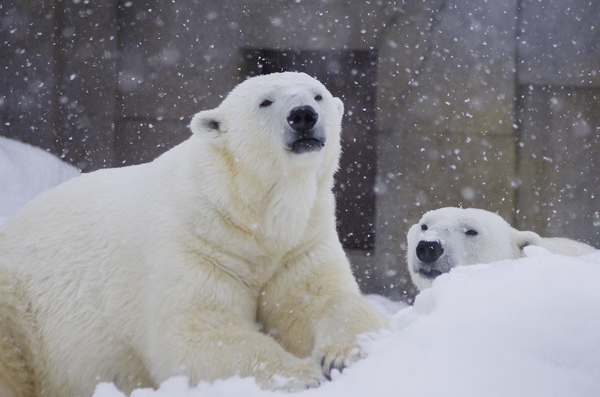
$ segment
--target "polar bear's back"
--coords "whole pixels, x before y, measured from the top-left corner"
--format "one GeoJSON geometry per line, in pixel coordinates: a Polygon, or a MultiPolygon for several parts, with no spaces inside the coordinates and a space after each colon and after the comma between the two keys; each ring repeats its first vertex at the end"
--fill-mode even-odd
{"type": "Polygon", "coordinates": [[[101,170],[91,174],[87,174],[67,182],[42,194],[27,204],[11,218],[6,223],[1,230],[3,243],[0,240],[0,249],[3,253],[4,264],[10,267],[20,265],[10,263],[11,252],[27,244],[32,251],[38,244],[49,245],[56,245],[53,250],[61,249],[62,243],[72,244],[74,236],[84,241],[88,235],[100,233],[99,226],[113,223],[116,209],[115,199],[111,199],[110,191],[114,194],[115,190],[121,190],[124,183],[117,182],[110,174],[121,175],[123,170],[101,170]],[[10,248],[4,249],[3,245],[10,248]],[[117,173],[113,171],[122,171],[117,173]]]}
{"type": "Polygon", "coordinates": [[[102,283],[102,288],[108,288],[113,279],[118,279],[116,272],[122,272],[126,270],[112,265],[116,256],[130,264],[129,269],[135,269],[133,258],[140,257],[140,241],[146,241],[144,231],[152,227],[139,215],[153,210],[148,204],[138,198],[143,195],[139,187],[147,171],[145,166],[101,170],[72,179],[42,194],[27,204],[0,228],[0,247],[2,266],[19,274],[20,279],[38,289],[37,296],[43,295],[45,286],[59,287],[59,280],[63,280],[65,285],[61,291],[51,291],[61,296],[71,293],[74,299],[85,291],[89,295],[91,291],[82,285],[69,285],[69,280],[90,280],[90,285],[102,283]]]}
{"type": "Polygon", "coordinates": [[[587,254],[597,251],[594,247],[577,241],[565,238],[560,238],[557,237],[553,238],[542,238],[542,242],[539,245],[552,253],[557,254],[572,256],[578,256],[587,254]]]}

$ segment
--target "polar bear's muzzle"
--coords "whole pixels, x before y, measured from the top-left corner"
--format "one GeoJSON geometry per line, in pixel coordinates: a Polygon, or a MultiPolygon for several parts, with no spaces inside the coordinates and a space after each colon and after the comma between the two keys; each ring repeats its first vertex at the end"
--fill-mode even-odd
{"type": "Polygon", "coordinates": [[[444,254],[444,250],[440,242],[436,241],[428,241],[420,240],[415,250],[415,253],[419,261],[419,269],[416,271],[423,277],[429,279],[433,279],[445,272],[450,271],[437,260],[444,254]]]}
{"type": "Polygon", "coordinates": [[[286,133],[285,140],[285,146],[295,154],[299,154],[321,150],[325,146],[326,137],[323,129],[318,127],[317,123],[318,119],[318,113],[310,106],[299,106],[292,109],[287,117],[287,121],[290,128],[286,133]]]}

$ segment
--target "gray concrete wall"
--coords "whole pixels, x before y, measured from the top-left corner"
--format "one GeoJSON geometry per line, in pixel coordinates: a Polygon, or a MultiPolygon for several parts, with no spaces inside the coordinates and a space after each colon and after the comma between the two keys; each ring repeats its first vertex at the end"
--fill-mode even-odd
{"type": "Polygon", "coordinates": [[[0,135],[16,138],[56,153],[60,152],[55,133],[54,127],[57,117],[57,104],[55,91],[56,79],[54,72],[56,65],[55,49],[54,45],[56,34],[55,30],[56,22],[55,12],[51,2],[6,0],[2,2],[0,8],[0,135]]]}
{"type": "Polygon", "coordinates": [[[517,67],[518,95],[518,152],[519,164],[517,178],[518,183],[515,219],[516,227],[532,229],[545,236],[568,236],[600,247],[600,17],[600,1],[573,3],[567,0],[559,0],[552,2],[523,1],[519,26],[520,35],[517,45],[519,60],[517,67]]]}
{"type": "Polygon", "coordinates": [[[49,150],[86,171],[149,161],[189,136],[188,121],[195,112],[215,106],[243,77],[245,49],[304,50],[374,50],[379,54],[376,106],[377,157],[375,250],[350,250],[349,254],[362,289],[409,301],[414,294],[405,266],[405,232],[427,210],[450,205],[472,206],[495,211],[519,228],[532,229],[545,236],[560,235],[579,239],[600,247],[600,187],[598,164],[600,141],[600,0],[573,4],[568,0],[541,2],[530,0],[427,0],[412,2],[384,2],[304,0],[300,2],[191,0],[172,2],[91,1],[85,2],[28,0],[19,2],[7,0],[0,5],[0,134],[17,138],[49,150]]]}
{"type": "Polygon", "coordinates": [[[378,210],[375,278],[387,289],[385,293],[403,299],[414,294],[405,265],[406,246],[405,237],[409,227],[417,221],[425,211],[445,206],[472,206],[497,212],[511,220],[514,204],[514,188],[512,183],[516,172],[515,126],[516,6],[515,2],[451,1],[432,1],[414,3],[414,8],[399,14],[382,38],[380,52],[381,57],[379,107],[379,149],[378,210]]]}

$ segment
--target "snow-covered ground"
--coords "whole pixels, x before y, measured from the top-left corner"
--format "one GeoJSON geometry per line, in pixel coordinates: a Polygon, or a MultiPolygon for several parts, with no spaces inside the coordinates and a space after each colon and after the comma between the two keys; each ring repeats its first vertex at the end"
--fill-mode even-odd
{"type": "MultiPolygon", "coordinates": [[[[531,249],[528,258],[457,268],[435,280],[432,288],[418,295],[413,307],[404,308],[394,315],[396,330],[368,344],[369,356],[346,370],[318,388],[300,392],[297,396],[446,396],[503,396],[600,396],[600,252],[577,258],[554,255],[531,249]]],[[[231,379],[189,387],[185,378],[168,379],[158,390],[143,389],[135,390],[131,397],[168,397],[241,396],[250,397],[283,396],[287,393],[261,391],[251,379],[231,379]]],[[[93,397],[124,397],[112,384],[99,384],[93,397]]]]}
{"type": "MultiPolygon", "coordinates": [[[[396,329],[373,341],[365,342],[369,353],[368,357],[340,373],[334,373],[333,380],[319,387],[295,394],[299,396],[461,396],[600,396],[600,252],[577,258],[552,255],[540,248],[527,247],[527,258],[459,268],[437,278],[432,287],[418,295],[412,308],[373,294],[365,297],[379,310],[393,315],[396,329]]],[[[0,138],[0,223],[34,195],[69,178],[77,175],[77,171],[42,151],[0,138]]],[[[284,396],[289,394],[260,390],[251,378],[244,379],[236,378],[210,383],[206,382],[190,387],[184,377],[175,377],[163,383],[158,390],[137,389],[131,397],[284,396]]],[[[94,397],[124,397],[111,383],[101,383],[97,388],[94,397]]]]}

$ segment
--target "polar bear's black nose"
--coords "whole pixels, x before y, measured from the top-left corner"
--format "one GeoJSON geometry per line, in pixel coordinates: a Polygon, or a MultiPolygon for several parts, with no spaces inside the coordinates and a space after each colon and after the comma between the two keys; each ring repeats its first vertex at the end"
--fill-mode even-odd
{"type": "Polygon", "coordinates": [[[444,251],[440,243],[436,241],[420,241],[416,248],[416,254],[419,260],[428,263],[434,262],[442,255],[444,251]]]}
{"type": "Polygon", "coordinates": [[[292,109],[287,119],[288,123],[293,130],[297,132],[304,132],[312,129],[315,125],[318,119],[318,115],[311,106],[300,106],[292,109]]]}

